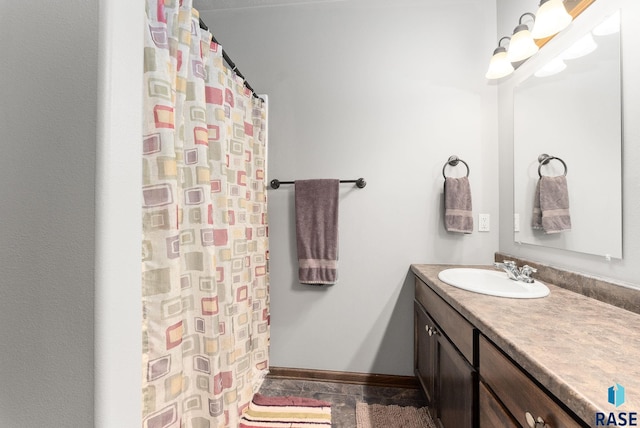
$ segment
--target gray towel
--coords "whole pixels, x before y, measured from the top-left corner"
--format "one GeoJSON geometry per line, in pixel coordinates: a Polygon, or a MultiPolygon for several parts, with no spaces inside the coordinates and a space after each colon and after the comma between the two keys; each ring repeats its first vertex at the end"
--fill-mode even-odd
{"type": "Polygon", "coordinates": [[[338,235],[338,211],[339,179],[322,179],[320,180],[307,180],[295,181],[295,201],[296,219],[297,251],[299,268],[298,273],[300,283],[313,285],[332,284],[337,283],[338,235]]]}
{"type": "Polygon", "coordinates": [[[445,211],[445,229],[450,232],[473,233],[473,228],[472,201],[469,181],[467,177],[455,178],[446,177],[444,185],[445,211]]]}
{"type": "Polygon", "coordinates": [[[569,209],[569,197],[566,176],[558,176],[554,177],[542,176],[538,182],[535,190],[532,226],[535,229],[541,229],[548,234],[557,233],[571,230],[571,221],[569,209]]]}

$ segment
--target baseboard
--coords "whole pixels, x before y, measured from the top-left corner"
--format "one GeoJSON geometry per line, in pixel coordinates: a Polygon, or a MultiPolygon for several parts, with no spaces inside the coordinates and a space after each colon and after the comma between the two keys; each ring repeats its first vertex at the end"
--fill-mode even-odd
{"type": "Polygon", "coordinates": [[[323,370],[274,367],[270,367],[268,377],[273,378],[284,378],[304,380],[326,381],[330,382],[359,384],[363,385],[415,389],[420,389],[418,380],[413,376],[406,376],[364,373],[323,370]]]}

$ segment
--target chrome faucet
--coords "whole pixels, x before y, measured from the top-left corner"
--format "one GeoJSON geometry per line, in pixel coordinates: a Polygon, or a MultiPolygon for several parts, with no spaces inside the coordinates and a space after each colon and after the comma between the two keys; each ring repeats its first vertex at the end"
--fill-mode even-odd
{"type": "Polygon", "coordinates": [[[509,278],[517,281],[520,274],[520,272],[515,262],[505,260],[503,263],[495,262],[494,265],[496,268],[504,270],[509,278]]]}
{"type": "Polygon", "coordinates": [[[496,268],[501,269],[505,271],[509,279],[516,281],[521,281],[527,283],[533,283],[534,279],[530,276],[538,270],[525,264],[522,268],[518,268],[515,262],[506,260],[503,263],[495,262],[494,265],[496,268]]]}

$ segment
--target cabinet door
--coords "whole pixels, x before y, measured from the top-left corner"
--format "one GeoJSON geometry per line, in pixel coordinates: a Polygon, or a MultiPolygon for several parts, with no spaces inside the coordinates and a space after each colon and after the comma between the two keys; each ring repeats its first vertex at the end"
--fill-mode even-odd
{"type": "Polygon", "coordinates": [[[474,414],[474,394],[475,370],[447,339],[441,334],[437,334],[437,355],[436,360],[438,365],[436,390],[437,404],[436,413],[440,423],[445,428],[473,428],[474,414]]]}
{"type": "Polygon", "coordinates": [[[479,384],[479,428],[519,428],[520,426],[512,417],[489,390],[482,381],[479,384]]]}
{"type": "Polygon", "coordinates": [[[426,396],[428,405],[433,409],[435,404],[436,366],[436,345],[437,341],[435,336],[429,334],[430,329],[435,330],[435,324],[418,303],[414,302],[414,367],[416,375],[422,386],[424,392],[426,396]]]}

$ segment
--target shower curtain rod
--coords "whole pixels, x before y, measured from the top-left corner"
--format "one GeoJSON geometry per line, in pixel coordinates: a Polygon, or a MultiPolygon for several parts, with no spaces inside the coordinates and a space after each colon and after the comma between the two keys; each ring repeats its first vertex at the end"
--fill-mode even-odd
{"type": "MultiPolygon", "coordinates": [[[[264,99],[257,95],[255,91],[251,86],[232,60],[230,58],[223,48],[222,51],[223,58],[234,72],[240,77],[244,80],[244,84],[252,93],[253,97],[260,99],[264,102],[264,99]]],[[[199,24],[200,28],[206,31],[210,31],[208,27],[200,17],[199,20],[199,24]]],[[[216,39],[211,32],[212,36],[212,41],[217,44],[220,45],[220,44],[216,39]]]]}

